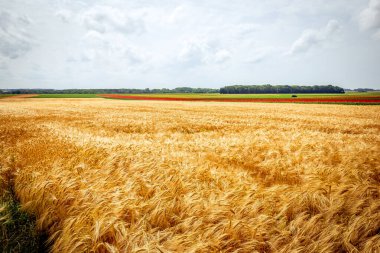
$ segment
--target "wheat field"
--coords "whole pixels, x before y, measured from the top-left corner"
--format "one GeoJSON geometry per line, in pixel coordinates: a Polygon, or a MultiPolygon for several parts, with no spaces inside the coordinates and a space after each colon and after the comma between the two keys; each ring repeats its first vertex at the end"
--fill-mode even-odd
{"type": "Polygon", "coordinates": [[[0,150],[1,190],[5,191],[11,183],[24,211],[36,216],[37,228],[48,233],[51,252],[380,252],[380,106],[370,106],[195,102],[127,101],[104,99],[53,99],[8,98],[0,100],[0,150]]]}

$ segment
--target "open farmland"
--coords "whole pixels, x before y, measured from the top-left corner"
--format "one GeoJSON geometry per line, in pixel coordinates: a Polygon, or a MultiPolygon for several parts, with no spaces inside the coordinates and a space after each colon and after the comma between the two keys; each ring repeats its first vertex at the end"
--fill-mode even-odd
{"type": "Polygon", "coordinates": [[[164,94],[166,93],[158,94],[100,94],[99,97],[119,99],[136,100],[145,100],[168,101],[201,101],[224,102],[254,102],[277,103],[314,103],[337,104],[353,104],[376,105],[380,104],[380,92],[350,92],[342,94],[336,94],[332,93],[328,94],[236,94],[200,93],[184,93],[164,94]]]}
{"type": "Polygon", "coordinates": [[[0,94],[0,99],[12,96],[15,96],[12,94],[0,94]]]}
{"type": "MultiPolygon", "coordinates": [[[[38,98],[101,98],[99,97],[115,99],[136,100],[172,101],[191,101],[196,102],[200,101],[207,102],[255,102],[278,103],[313,103],[336,104],[348,104],[371,105],[380,105],[380,92],[348,92],[343,94],[336,94],[332,93],[320,94],[312,93],[314,94],[230,94],[208,93],[156,93],[134,94],[40,94],[28,95],[29,97],[38,98]]],[[[17,95],[17,97],[24,96],[22,95],[17,95]]]]}
{"type": "MultiPolygon", "coordinates": [[[[148,94],[122,94],[125,95],[130,95],[156,97],[191,98],[206,98],[210,99],[215,98],[231,98],[235,99],[240,98],[291,98],[293,94],[231,94],[209,93],[152,93],[148,94]]],[[[380,98],[380,92],[373,91],[375,92],[347,92],[342,94],[340,93],[304,93],[300,94],[294,93],[300,98],[319,98],[336,97],[334,98],[343,97],[375,97],[380,98]]]]}
{"type": "Polygon", "coordinates": [[[34,96],[36,98],[95,98],[98,96],[95,94],[39,94],[34,96]]]}
{"type": "Polygon", "coordinates": [[[0,150],[1,192],[12,189],[26,212],[36,215],[36,227],[48,234],[52,252],[290,252],[380,252],[380,106],[256,103],[183,102],[118,100],[96,98],[90,99],[63,99],[5,98],[0,100],[0,150]]]}

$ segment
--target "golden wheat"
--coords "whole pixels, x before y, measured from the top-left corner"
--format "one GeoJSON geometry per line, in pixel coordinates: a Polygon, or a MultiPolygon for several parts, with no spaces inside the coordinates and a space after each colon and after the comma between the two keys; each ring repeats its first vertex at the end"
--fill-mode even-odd
{"type": "Polygon", "coordinates": [[[100,99],[8,99],[0,100],[0,159],[3,188],[10,171],[14,174],[15,192],[25,210],[36,215],[38,228],[48,233],[52,252],[345,252],[380,252],[380,106],[366,106],[189,102],[125,101],[100,99]]]}

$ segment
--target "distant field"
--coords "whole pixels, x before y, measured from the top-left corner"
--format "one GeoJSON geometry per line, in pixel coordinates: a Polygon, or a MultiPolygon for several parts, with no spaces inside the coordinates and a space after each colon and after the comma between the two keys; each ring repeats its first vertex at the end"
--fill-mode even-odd
{"type": "Polygon", "coordinates": [[[0,99],[3,98],[11,96],[15,96],[12,94],[0,94],[0,99]]]}
{"type": "Polygon", "coordinates": [[[238,99],[261,98],[290,98],[294,95],[297,95],[298,98],[314,98],[325,97],[323,98],[332,97],[344,97],[348,96],[350,97],[354,96],[363,97],[373,97],[380,96],[380,92],[351,92],[343,94],[230,94],[208,93],[185,93],[163,94],[121,94],[119,95],[131,96],[129,95],[135,96],[152,97],[185,98],[200,98],[204,99],[208,98],[215,99],[222,99],[229,98],[238,99]]]}
{"type": "Polygon", "coordinates": [[[339,94],[216,94],[218,93],[208,94],[182,93],[172,94],[106,94],[98,95],[106,98],[136,100],[151,100],[174,101],[197,101],[230,102],[251,102],[274,103],[319,103],[350,104],[380,104],[380,92],[371,92],[367,93],[351,92],[353,93],[339,94]],[[291,96],[296,95],[296,98],[291,96]]]}
{"type": "Polygon", "coordinates": [[[39,94],[32,98],[96,98],[97,96],[97,94],[39,94]]]}
{"type": "Polygon", "coordinates": [[[153,100],[176,101],[194,101],[239,102],[253,102],[276,103],[323,103],[346,104],[380,104],[380,92],[350,92],[343,94],[230,94],[208,93],[191,93],[147,94],[44,94],[30,95],[34,98],[99,98],[99,97],[116,99],[137,100],[153,100]],[[291,96],[296,95],[296,98],[291,96]]]}

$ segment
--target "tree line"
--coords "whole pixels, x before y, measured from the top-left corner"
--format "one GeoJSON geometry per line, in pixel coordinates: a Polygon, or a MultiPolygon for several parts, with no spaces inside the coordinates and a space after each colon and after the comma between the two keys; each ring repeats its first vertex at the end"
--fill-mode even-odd
{"type": "Polygon", "coordinates": [[[345,93],[344,89],[340,87],[331,85],[324,85],[304,86],[292,85],[294,86],[284,85],[274,85],[266,84],[264,85],[238,85],[226,86],[220,89],[220,94],[261,94],[266,93],[264,94],[293,93],[345,93]]]}
{"type": "Polygon", "coordinates": [[[112,94],[140,94],[163,93],[210,93],[233,94],[260,94],[267,93],[265,94],[292,93],[343,93],[345,92],[343,88],[337,86],[329,85],[300,86],[296,85],[288,86],[290,85],[274,85],[267,84],[263,85],[238,85],[226,86],[219,89],[207,88],[178,87],[171,89],[164,88],[160,89],[148,89],[150,88],[142,89],[64,89],[60,90],[56,89],[10,89],[0,90],[0,93],[13,94],[112,94]]]}
{"type": "Polygon", "coordinates": [[[150,88],[142,89],[64,89],[60,90],[56,89],[10,89],[0,90],[0,95],[1,93],[14,94],[112,94],[139,94],[162,93],[219,93],[219,89],[205,88],[178,87],[177,88],[171,89],[164,88],[160,89],[148,89],[150,88]]]}

